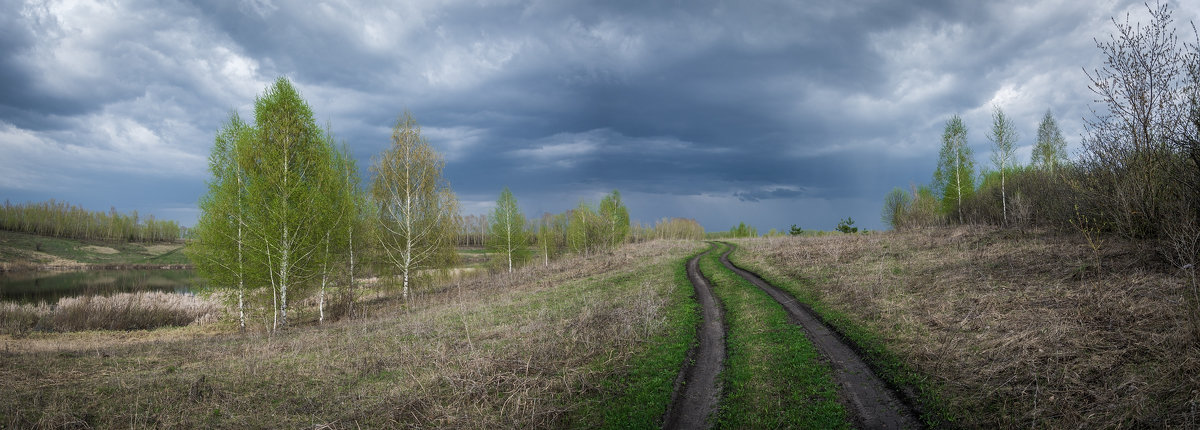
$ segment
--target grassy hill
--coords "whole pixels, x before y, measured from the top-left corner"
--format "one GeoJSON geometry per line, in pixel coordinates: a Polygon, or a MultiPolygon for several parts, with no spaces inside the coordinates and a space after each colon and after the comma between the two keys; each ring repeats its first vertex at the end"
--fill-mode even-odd
{"type": "Polygon", "coordinates": [[[136,243],[126,242],[94,241],[56,238],[9,231],[0,231],[0,268],[14,269],[44,267],[81,267],[91,265],[178,265],[190,263],[182,252],[183,242],[136,243]]]}

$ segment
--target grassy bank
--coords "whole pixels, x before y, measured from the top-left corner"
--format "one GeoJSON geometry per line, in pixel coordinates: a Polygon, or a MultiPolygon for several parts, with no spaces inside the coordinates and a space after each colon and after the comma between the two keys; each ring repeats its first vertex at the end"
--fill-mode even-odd
{"type": "Polygon", "coordinates": [[[881,367],[883,377],[921,387],[927,402],[963,427],[1032,428],[1191,427],[1200,421],[1200,346],[1188,321],[1185,283],[1169,266],[1146,258],[1147,252],[1113,238],[1096,251],[1080,237],[1041,232],[1025,233],[978,227],[878,234],[744,240],[732,259],[812,305],[826,320],[852,338],[881,367]]]}
{"type": "Polygon", "coordinates": [[[727,269],[718,260],[728,247],[721,243],[716,250],[701,258],[700,271],[712,282],[715,294],[721,302],[725,312],[727,352],[726,368],[721,375],[725,396],[718,411],[717,422],[721,428],[849,428],[847,412],[837,399],[837,387],[828,364],[820,360],[815,346],[807,340],[801,327],[790,322],[784,309],[763,291],[727,269]]]}
{"type": "MultiPolygon", "coordinates": [[[[108,342],[99,334],[91,344],[80,342],[78,333],[63,334],[71,343],[54,351],[16,352],[26,340],[7,339],[0,372],[0,424],[9,427],[61,427],[75,422],[94,427],[406,427],[544,428],[639,425],[659,418],[665,409],[673,381],[694,330],[694,304],[676,276],[683,259],[703,246],[695,242],[658,242],[628,246],[615,254],[558,260],[547,267],[532,264],[513,274],[473,277],[419,293],[411,307],[385,297],[373,301],[367,318],[290,329],[270,337],[264,333],[187,337],[173,329],[163,330],[163,339],[148,338],[138,343],[108,342]]],[[[53,334],[41,333],[36,340],[43,349],[53,334]]]]}
{"type": "Polygon", "coordinates": [[[119,265],[184,265],[189,263],[182,251],[183,243],[146,243],[91,241],[58,238],[0,230],[0,269],[18,270],[50,266],[64,268],[94,265],[102,266],[119,265]]]}

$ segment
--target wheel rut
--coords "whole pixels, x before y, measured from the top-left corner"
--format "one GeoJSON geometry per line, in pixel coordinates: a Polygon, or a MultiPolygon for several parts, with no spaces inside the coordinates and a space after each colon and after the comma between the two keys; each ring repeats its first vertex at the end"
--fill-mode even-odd
{"type": "Polygon", "coordinates": [[[722,369],[725,356],[725,331],[721,307],[713,293],[711,284],[700,272],[698,266],[699,259],[716,248],[715,244],[706,251],[694,257],[687,262],[686,271],[702,309],[702,320],[698,334],[699,343],[689,355],[692,362],[681,370],[681,384],[677,384],[671,407],[665,420],[664,429],[695,429],[711,427],[710,418],[716,410],[720,397],[721,388],[719,384],[718,376],[722,369]]]}
{"type": "Polygon", "coordinates": [[[873,429],[908,429],[925,427],[913,409],[902,400],[836,332],[819,320],[811,310],[786,292],[770,284],[757,275],[731,263],[728,256],[734,248],[731,244],[719,259],[725,267],[760,288],[782,305],[794,323],[800,325],[823,356],[829,360],[839,387],[839,393],[848,407],[857,427],[873,429]]]}

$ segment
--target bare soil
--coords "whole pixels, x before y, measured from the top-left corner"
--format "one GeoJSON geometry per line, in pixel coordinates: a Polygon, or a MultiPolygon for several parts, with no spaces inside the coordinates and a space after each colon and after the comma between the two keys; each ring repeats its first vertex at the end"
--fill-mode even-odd
{"type": "Polygon", "coordinates": [[[689,355],[693,359],[692,364],[684,367],[681,371],[683,383],[677,385],[672,406],[665,421],[665,429],[694,429],[712,427],[709,419],[717,407],[721,391],[718,376],[722,369],[725,355],[725,332],[721,307],[713,294],[712,286],[700,273],[698,266],[699,259],[713,250],[711,249],[690,259],[687,263],[687,275],[694,288],[696,297],[702,308],[702,320],[697,336],[699,343],[689,355]]]}

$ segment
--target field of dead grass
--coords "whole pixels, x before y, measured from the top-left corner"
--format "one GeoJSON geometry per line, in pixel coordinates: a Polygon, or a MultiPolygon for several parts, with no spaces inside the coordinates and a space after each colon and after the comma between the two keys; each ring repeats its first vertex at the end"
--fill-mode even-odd
{"type": "Polygon", "coordinates": [[[983,227],[962,227],[894,233],[740,240],[732,259],[818,308],[826,310],[845,327],[872,334],[866,340],[887,350],[874,356],[892,356],[919,378],[925,397],[959,426],[995,428],[1039,427],[1048,428],[1176,427],[1193,428],[1200,424],[1200,339],[1189,322],[1186,286],[1182,274],[1153,257],[1153,253],[1110,237],[1097,252],[1078,236],[1046,232],[1019,232],[983,227]]]}
{"type": "MultiPolygon", "coordinates": [[[[511,274],[471,277],[421,291],[411,307],[384,296],[375,300],[365,318],[293,328],[273,336],[263,333],[185,336],[182,329],[167,329],[161,339],[144,339],[135,343],[110,341],[99,335],[91,345],[79,341],[80,333],[62,334],[75,347],[47,348],[42,334],[38,351],[0,351],[0,428],[112,427],[329,428],[542,428],[620,426],[628,416],[611,416],[623,403],[647,401],[625,392],[645,358],[662,349],[664,337],[693,336],[695,328],[674,320],[694,313],[690,285],[677,283],[683,259],[703,248],[702,243],[661,241],[627,246],[609,254],[529,266],[511,274]]],[[[657,393],[663,412],[675,372],[648,372],[666,382],[663,387],[635,394],[657,393]]],[[[688,346],[675,341],[678,358],[658,361],[678,370],[688,346]]]]}

